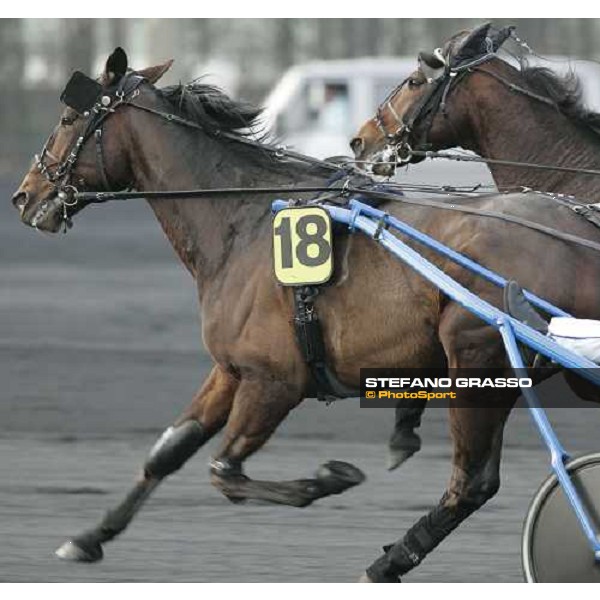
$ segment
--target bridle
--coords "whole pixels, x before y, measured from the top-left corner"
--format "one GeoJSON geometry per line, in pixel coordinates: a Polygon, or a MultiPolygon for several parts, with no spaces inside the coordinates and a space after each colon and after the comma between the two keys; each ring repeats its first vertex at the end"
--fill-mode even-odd
{"type": "Polygon", "coordinates": [[[441,74],[435,78],[428,78],[427,83],[431,86],[428,91],[419,98],[404,115],[399,115],[392,103],[408,82],[410,77],[400,83],[378,107],[373,121],[386,140],[386,149],[390,151],[398,164],[408,162],[412,157],[413,145],[415,150],[426,150],[431,146],[427,141],[434,118],[438,114],[442,114],[445,118],[450,119],[446,109],[448,98],[451,92],[462,79],[475,71],[481,71],[478,67],[496,57],[496,52],[489,52],[482,56],[456,66],[451,66],[446,63],[441,74]],[[394,130],[389,130],[385,123],[383,112],[386,108],[394,119],[394,130]],[[415,141],[412,136],[418,126],[421,127],[420,139],[415,141]]]}
{"type": "Polygon", "coordinates": [[[551,99],[533,92],[512,82],[498,74],[480,67],[497,57],[497,52],[507,37],[513,37],[519,44],[524,45],[514,34],[512,28],[507,28],[495,42],[486,37],[486,51],[479,57],[460,60],[444,57],[441,49],[435,49],[434,56],[445,65],[437,76],[426,78],[431,87],[404,115],[399,115],[392,103],[410,79],[405,79],[393,90],[379,106],[372,120],[386,140],[385,151],[396,164],[408,163],[413,158],[421,156],[430,149],[429,135],[434,118],[439,114],[446,118],[451,127],[458,133],[446,109],[449,95],[459,82],[469,75],[477,72],[493,78],[512,91],[523,95],[556,108],[556,103],[551,99]],[[389,130],[385,123],[383,112],[386,108],[394,120],[393,129],[389,130]],[[418,127],[419,139],[413,139],[418,127]]]}
{"type": "MultiPolygon", "coordinates": [[[[108,192],[111,188],[105,165],[102,141],[104,123],[121,105],[128,104],[139,94],[139,86],[145,81],[143,77],[133,72],[123,75],[116,85],[105,88],[99,83],[80,72],[76,71],[70,79],[60,97],[63,102],[77,113],[77,117],[86,119],[83,131],[77,138],[66,156],[62,161],[52,154],[48,149],[55,137],[55,133],[50,135],[39,154],[34,157],[36,167],[42,176],[53,185],[56,191],[56,201],[62,206],[64,227],[71,226],[68,210],[78,203],[79,190],[73,182],[73,170],[86,143],[93,137],[95,144],[95,164],[98,177],[104,189],[108,192]],[[48,158],[53,162],[48,163],[48,158]]],[[[45,203],[40,208],[31,224],[35,227],[39,221],[51,207],[51,203],[45,203]]]]}

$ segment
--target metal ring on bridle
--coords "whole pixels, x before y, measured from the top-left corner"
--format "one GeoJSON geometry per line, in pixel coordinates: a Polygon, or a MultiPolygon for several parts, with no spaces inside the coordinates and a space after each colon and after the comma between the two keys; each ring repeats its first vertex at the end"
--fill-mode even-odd
{"type": "Polygon", "coordinates": [[[78,199],[77,194],[79,193],[76,187],[72,185],[68,184],[61,187],[58,196],[65,207],[75,207],[78,203],[78,199]],[[68,202],[69,195],[69,191],[71,192],[72,202],[68,202]]]}
{"type": "Polygon", "coordinates": [[[406,162],[410,160],[413,156],[413,150],[410,144],[406,141],[402,141],[394,146],[394,153],[399,163],[400,162],[406,162]]]}

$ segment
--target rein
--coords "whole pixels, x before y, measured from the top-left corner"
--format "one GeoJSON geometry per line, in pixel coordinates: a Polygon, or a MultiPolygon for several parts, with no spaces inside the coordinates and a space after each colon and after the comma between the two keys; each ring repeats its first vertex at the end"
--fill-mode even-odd
{"type": "Polygon", "coordinates": [[[600,176],[600,170],[571,167],[557,166],[537,163],[533,163],[500,159],[494,159],[477,156],[464,155],[440,151],[427,151],[406,149],[408,156],[413,156],[427,158],[439,158],[461,162],[469,162],[491,164],[514,167],[555,171],[589,175],[596,176],[600,176]]]}
{"type": "Polygon", "coordinates": [[[195,190],[135,192],[131,191],[117,192],[99,192],[79,193],[77,197],[90,203],[101,203],[117,200],[140,199],[199,198],[216,195],[255,194],[288,194],[314,192],[336,192],[344,198],[351,194],[384,201],[392,201],[407,204],[457,212],[496,219],[519,225],[567,242],[600,252],[600,243],[589,240],[528,220],[498,212],[472,208],[423,199],[409,199],[390,192],[385,192],[359,187],[355,187],[344,184],[340,187],[311,186],[299,187],[292,187],[288,186],[266,188],[262,187],[199,189],[195,190]]]}

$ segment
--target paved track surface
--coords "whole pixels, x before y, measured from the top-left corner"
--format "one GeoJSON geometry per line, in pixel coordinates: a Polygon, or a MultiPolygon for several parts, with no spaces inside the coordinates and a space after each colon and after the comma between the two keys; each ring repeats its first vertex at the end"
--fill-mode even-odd
{"type": "MultiPolygon", "coordinates": [[[[424,421],[422,453],[394,474],[385,471],[385,445],[392,417],[391,411],[360,409],[354,400],[326,407],[310,400],[294,412],[266,447],[246,465],[250,475],[262,478],[308,477],[320,463],[330,459],[350,460],[369,476],[363,486],[303,509],[253,504],[232,506],[209,485],[206,465],[215,443],[203,449],[186,467],[163,485],[128,531],[107,548],[104,562],[90,566],[59,562],[52,553],[63,540],[92,524],[123,495],[153,442],[189,400],[210,366],[201,344],[193,283],[178,262],[144,202],[89,208],[67,236],[44,237],[20,225],[8,201],[11,185],[0,188],[0,351],[0,581],[353,581],[379,552],[381,545],[396,539],[439,499],[449,474],[450,460],[445,410],[432,408],[424,421]]],[[[512,415],[506,437],[502,489],[498,497],[466,523],[406,580],[411,581],[519,581],[521,577],[519,550],[521,524],[531,496],[547,473],[547,457],[524,409],[512,415]]],[[[599,415],[594,409],[551,409],[559,434],[574,452],[597,450],[599,415]]],[[[558,384],[550,382],[547,388],[558,394],[558,384]]]]}

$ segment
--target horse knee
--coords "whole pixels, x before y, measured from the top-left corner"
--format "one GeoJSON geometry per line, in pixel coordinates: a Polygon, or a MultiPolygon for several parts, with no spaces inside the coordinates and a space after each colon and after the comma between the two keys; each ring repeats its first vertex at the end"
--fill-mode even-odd
{"type": "Polygon", "coordinates": [[[168,428],[161,436],[151,450],[144,466],[144,473],[146,477],[161,479],[180,469],[187,460],[208,440],[208,436],[199,422],[194,420],[189,420],[177,426],[168,428]]]}

